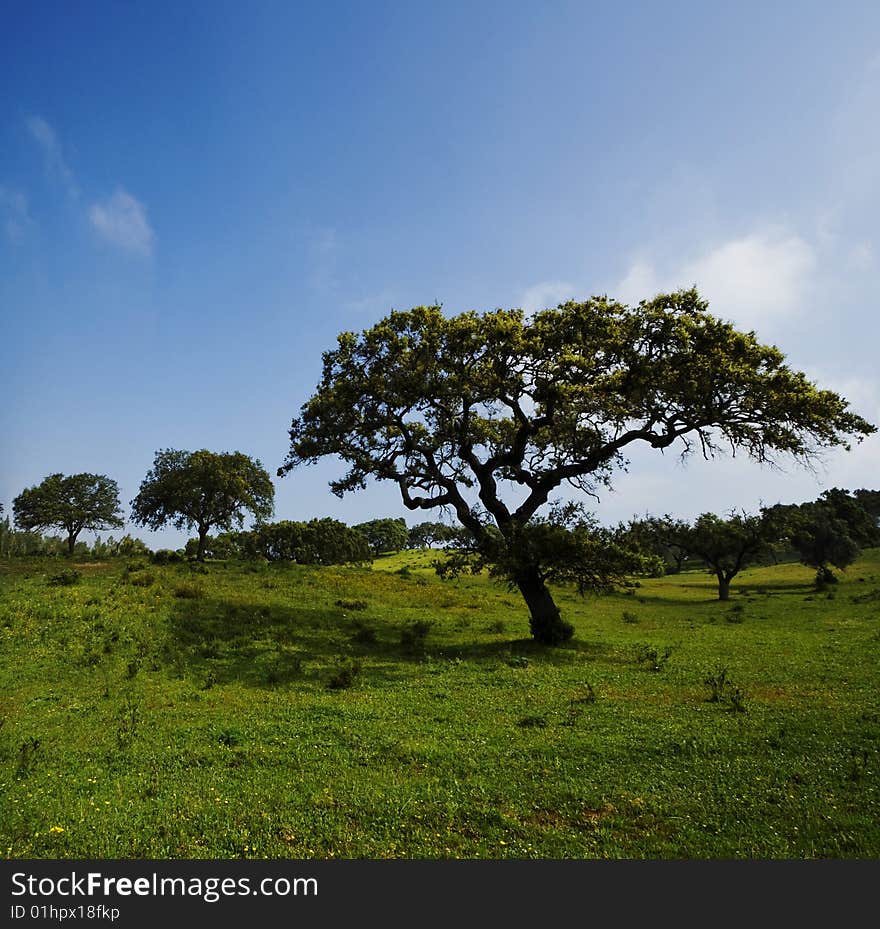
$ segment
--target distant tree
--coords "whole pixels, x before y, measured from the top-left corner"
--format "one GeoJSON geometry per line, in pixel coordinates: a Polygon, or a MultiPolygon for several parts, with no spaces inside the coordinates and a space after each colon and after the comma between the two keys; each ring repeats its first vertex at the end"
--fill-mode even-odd
{"type": "Polygon", "coordinates": [[[817,503],[827,508],[832,515],[846,524],[847,533],[860,548],[870,547],[880,544],[880,527],[877,517],[865,506],[866,502],[870,508],[875,501],[864,491],[854,493],[838,488],[833,488],[822,493],[817,503]]]}
{"type": "Polygon", "coordinates": [[[202,450],[194,452],[168,449],[157,452],[152,468],[141,483],[139,493],[131,502],[133,522],[155,530],[169,523],[177,529],[196,527],[199,541],[196,550],[196,559],[204,560],[205,542],[211,529],[229,530],[243,525],[246,511],[259,520],[267,518],[273,513],[274,489],[270,476],[259,462],[240,452],[218,453],[202,450]]]}
{"type": "Polygon", "coordinates": [[[683,542],[688,526],[687,521],[667,515],[660,517],[647,516],[630,520],[628,524],[620,524],[615,533],[618,541],[625,545],[639,549],[645,553],[654,555],[662,559],[666,573],[679,573],[690,555],[683,542]]]}
{"type": "Polygon", "coordinates": [[[401,518],[381,518],[364,522],[353,526],[354,530],[363,534],[367,541],[374,555],[378,556],[383,553],[400,551],[407,547],[408,531],[405,520],[401,518]]]}
{"type": "Polygon", "coordinates": [[[364,488],[369,478],[396,483],[405,506],[412,511],[450,508],[485,556],[507,566],[529,609],[532,634],[540,643],[559,644],[572,636],[573,626],[564,622],[545,583],[553,568],[533,541],[540,536],[528,528],[561,485],[594,495],[626,464],[625,453],[640,446],[660,450],[679,444],[685,453],[698,449],[709,458],[721,447],[743,452],[762,464],[784,455],[807,463],[820,449],[843,446],[877,429],[850,410],[843,397],[813,385],[806,376],[785,366],[783,353],[708,313],[708,304],[692,289],[659,295],[632,308],[603,296],[532,313],[508,309],[446,316],[438,305],[394,312],[363,333],[340,333],[335,350],[324,352],[321,382],[290,425],[290,451],[278,474],[335,455],[347,463],[348,471],[329,486],[338,495],[364,488]]]}
{"type": "Polygon", "coordinates": [[[859,503],[874,519],[876,525],[880,526],[880,491],[876,490],[863,489],[855,490],[854,496],[859,503]]]}
{"type": "Polygon", "coordinates": [[[95,531],[124,526],[119,498],[119,488],[115,481],[104,475],[81,473],[68,476],[57,473],[48,476],[40,484],[25,490],[13,501],[15,524],[20,529],[28,531],[41,531],[51,528],[63,529],[67,533],[66,540],[69,555],[73,555],[78,535],[84,530],[95,531]]]}
{"type": "Polygon", "coordinates": [[[152,554],[151,549],[139,538],[126,534],[116,543],[115,547],[114,554],[121,557],[148,556],[152,554]]]}
{"type": "Polygon", "coordinates": [[[289,560],[299,564],[313,564],[324,565],[368,562],[372,560],[371,548],[364,534],[340,521],[330,518],[321,518],[306,522],[288,521],[262,524],[252,531],[250,544],[257,553],[271,561],[289,560]]]}
{"type": "Polygon", "coordinates": [[[458,529],[441,522],[431,521],[425,521],[415,525],[408,530],[407,548],[418,549],[444,544],[453,540],[457,537],[458,529]]]}
{"type": "Polygon", "coordinates": [[[816,584],[820,587],[838,581],[831,566],[844,570],[858,558],[861,548],[851,534],[851,528],[845,520],[838,517],[832,506],[821,502],[803,504],[790,512],[789,530],[791,543],[803,564],[816,570],[816,584]]]}
{"type": "Polygon", "coordinates": [[[769,560],[773,554],[773,546],[778,540],[780,531],[778,522],[762,514],[731,513],[726,519],[711,513],[704,513],[692,525],[680,531],[679,542],[688,552],[702,560],[708,570],[716,576],[718,583],[718,600],[728,601],[731,581],[738,573],[749,565],[769,560]]]}

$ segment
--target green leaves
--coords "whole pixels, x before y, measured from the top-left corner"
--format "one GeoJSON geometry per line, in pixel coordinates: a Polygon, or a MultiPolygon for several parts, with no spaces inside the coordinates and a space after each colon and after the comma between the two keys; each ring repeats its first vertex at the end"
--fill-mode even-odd
{"type": "Polygon", "coordinates": [[[541,311],[527,319],[519,309],[445,316],[438,305],[394,312],[363,333],[342,333],[334,350],[325,352],[322,381],[289,427],[290,451],[278,475],[331,454],[344,460],[349,469],[329,486],[338,495],[363,488],[369,478],[396,482],[405,505],[412,510],[451,508],[483,557],[509,576],[527,577],[533,597],[554,624],[558,618],[538,576],[574,579],[582,589],[601,589],[608,578],[619,577],[626,559],[612,538],[532,522],[554,490],[565,482],[588,494],[610,484],[628,449],[643,443],[658,450],[677,445],[685,456],[696,450],[711,458],[721,446],[764,463],[784,455],[807,462],[822,448],[844,447],[877,429],[850,410],[844,398],[819,388],[785,365],[782,352],[712,316],[695,288],[658,296],[633,308],[602,296],[541,311]],[[509,560],[532,562],[528,572],[507,564],[509,560]]]}
{"type": "Polygon", "coordinates": [[[123,527],[123,522],[117,482],[104,475],[82,473],[66,476],[60,472],[47,476],[39,485],[24,490],[13,502],[15,525],[22,530],[64,529],[68,535],[68,544],[71,552],[77,536],[83,530],[99,530],[123,527]]]}
{"type": "Polygon", "coordinates": [[[169,449],[157,451],[153,466],[141,484],[139,493],[131,503],[133,521],[155,530],[169,522],[178,529],[196,526],[202,535],[214,526],[225,531],[243,525],[245,511],[251,512],[258,520],[268,518],[273,513],[274,487],[270,477],[260,463],[239,452],[229,453],[215,453],[205,450],[193,452],[169,449]]]}
{"type": "Polygon", "coordinates": [[[395,312],[360,334],[342,333],[336,349],[325,353],[322,382],[290,426],[290,452],[278,475],[329,454],[343,458],[350,470],[331,486],[338,495],[363,487],[369,477],[397,482],[410,509],[429,509],[450,504],[466,525],[470,509],[460,491],[474,486],[482,507],[500,525],[514,515],[499,499],[497,481],[509,481],[524,493],[517,518],[526,522],[564,480],[588,490],[609,482],[628,447],[641,442],[659,449],[678,443],[685,454],[698,448],[709,457],[723,444],[763,462],[784,454],[806,461],[823,447],[844,446],[875,431],[875,427],[850,411],[844,398],[813,386],[804,375],[786,368],[782,352],[710,315],[705,302],[694,289],[658,296],[633,308],[603,297],[538,312],[528,321],[518,309],[445,316],[437,306],[395,312]]]}

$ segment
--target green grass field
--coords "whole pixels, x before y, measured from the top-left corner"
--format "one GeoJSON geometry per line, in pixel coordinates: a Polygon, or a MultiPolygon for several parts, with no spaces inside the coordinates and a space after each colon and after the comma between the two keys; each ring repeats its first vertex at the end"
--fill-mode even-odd
{"type": "Polygon", "coordinates": [[[632,593],[585,600],[563,589],[557,599],[577,635],[567,647],[544,649],[532,644],[521,597],[481,577],[441,582],[428,567],[429,553],[405,554],[376,561],[371,569],[209,563],[201,572],[188,566],[74,565],[83,577],[73,585],[51,583],[68,566],[60,561],[0,563],[0,849],[9,858],[877,858],[880,854],[880,551],[867,552],[828,594],[811,590],[812,571],[795,564],[752,570],[735,579],[730,603],[717,602],[712,577],[698,571],[644,582],[632,593]]]}

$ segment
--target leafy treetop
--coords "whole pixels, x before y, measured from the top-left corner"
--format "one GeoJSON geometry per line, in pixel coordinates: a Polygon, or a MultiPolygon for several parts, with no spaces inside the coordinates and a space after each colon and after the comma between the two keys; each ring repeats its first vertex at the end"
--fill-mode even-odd
{"type": "Polygon", "coordinates": [[[492,521],[509,546],[518,547],[519,533],[564,482],[593,495],[626,463],[625,451],[640,444],[661,450],[678,443],[684,456],[699,448],[707,458],[724,446],[766,463],[785,455],[807,463],[822,449],[842,445],[875,431],[875,427],[851,411],[843,397],[813,385],[806,376],[785,366],[783,353],[708,313],[708,305],[693,288],[659,296],[631,307],[602,296],[525,316],[519,309],[445,316],[438,305],[394,312],[361,334],[341,333],[335,349],[324,354],[321,383],[290,426],[290,451],[278,475],[331,454],[345,460],[349,470],[329,486],[338,495],[364,487],[369,477],[396,482],[405,505],[413,511],[449,507],[480,543],[492,521]]]}
{"type": "Polygon", "coordinates": [[[133,521],[155,530],[168,523],[179,529],[196,526],[199,536],[197,555],[200,561],[204,555],[204,544],[211,527],[227,531],[243,525],[245,512],[249,511],[259,520],[268,518],[273,513],[274,489],[270,476],[259,462],[240,452],[218,453],[202,450],[193,452],[169,449],[157,451],[153,466],[142,482],[138,494],[131,503],[133,521]]]}
{"type": "Polygon", "coordinates": [[[66,476],[60,472],[48,476],[38,485],[24,490],[13,502],[14,519],[17,528],[28,531],[60,528],[66,531],[69,555],[73,553],[77,538],[82,530],[93,531],[122,527],[124,523],[119,498],[118,484],[108,476],[89,473],[82,473],[66,476]]]}

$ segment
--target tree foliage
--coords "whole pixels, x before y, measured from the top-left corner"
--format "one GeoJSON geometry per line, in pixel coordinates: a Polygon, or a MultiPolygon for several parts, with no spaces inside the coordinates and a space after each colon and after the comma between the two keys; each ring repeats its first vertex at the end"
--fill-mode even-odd
{"type": "Polygon", "coordinates": [[[764,512],[758,514],[734,513],[723,518],[711,513],[705,513],[698,517],[692,526],[687,526],[679,531],[679,544],[690,554],[702,560],[708,570],[715,575],[718,581],[718,599],[724,601],[728,600],[731,581],[742,570],[752,564],[770,560],[774,552],[774,544],[778,542],[782,531],[779,522],[764,512]]]}
{"type": "Polygon", "coordinates": [[[459,536],[460,528],[454,527],[438,521],[423,521],[409,528],[407,539],[407,549],[420,549],[429,548],[440,545],[441,546],[456,540],[459,536]]]}
{"type": "Polygon", "coordinates": [[[205,541],[211,528],[229,531],[243,525],[246,511],[260,521],[273,515],[274,487],[268,473],[258,461],[240,452],[218,453],[202,450],[193,452],[169,449],[157,451],[152,468],[141,483],[139,493],[131,503],[133,522],[155,530],[169,523],[178,529],[195,527],[198,533],[197,559],[203,560],[205,541]]]}
{"type": "Polygon", "coordinates": [[[647,515],[641,518],[633,518],[628,523],[619,525],[615,532],[615,537],[619,543],[657,557],[661,560],[664,566],[664,573],[679,573],[690,555],[685,545],[686,533],[689,527],[688,521],[666,514],[660,517],[647,515]]]}
{"type": "Polygon", "coordinates": [[[548,644],[563,641],[571,634],[545,586],[540,555],[529,543],[528,526],[562,484],[591,495],[610,484],[615,471],[625,466],[627,450],[641,445],[660,450],[677,445],[684,456],[698,449],[708,458],[724,447],[765,463],[784,455],[806,463],[822,448],[845,446],[876,428],[849,410],[844,398],[813,385],[804,375],[785,366],[783,353],[709,314],[707,305],[694,289],[658,296],[633,308],[602,296],[525,316],[519,309],[445,316],[438,305],[394,312],[363,333],[342,332],[334,349],[324,354],[321,381],[290,426],[290,451],[278,475],[331,454],[345,460],[349,469],[329,486],[338,495],[363,488],[369,478],[395,482],[405,505],[414,512],[449,508],[487,554],[500,558],[495,529],[503,541],[504,559],[529,606],[535,638],[548,644]]]}
{"type": "Polygon", "coordinates": [[[356,531],[362,534],[367,541],[373,554],[377,556],[383,553],[402,551],[407,545],[408,539],[408,531],[405,520],[401,518],[379,518],[359,523],[352,527],[356,531]]]}
{"type": "Polygon", "coordinates": [[[63,529],[67,534],[68,553],[73,555],[78,535],[84,530],[95,531],[124,526],[117,482],[104,475],[82,473],[66,476],[59,472],[46,477],[40,484],[22,491],[13,502],[14,521],[18,528],[25,531],[41,531],[51,528],[63,529]]]}
{"type": "Polygon", "coordinates": [[[816,569],[819,586],[837,581],[831,567],[843,570],[855,561],[862,548],[880,545],[880,523],[875,509],[880,498],[879,492],[862,489],[852,492],[839,488],[833,488],[822,493],[818,499],[799,504],[778,504],[770,509],[776,520],[783,524],[790,544],[803,564],[816,569]]]}
{"type": "Polygon", "coordinates": [[[264,557],[271,561],[290,561],[300,564],[314,564],[323,565],[370,562],[372,553],[368,542],[362,533],[340,521],[328,517],[306,521],[285,521],[261,524],[249,533],[242,533],[239,542],[243,551],[252,556],[264,557]]]}

